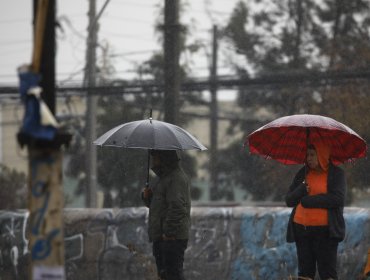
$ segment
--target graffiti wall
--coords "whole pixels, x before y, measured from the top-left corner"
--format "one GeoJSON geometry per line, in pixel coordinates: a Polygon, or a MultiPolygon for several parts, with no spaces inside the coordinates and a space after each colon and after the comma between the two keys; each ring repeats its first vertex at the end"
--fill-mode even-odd
{"type": "MultiPolygon", "coordinates": [[[[186,279],[198,280],[221,279],[287,279],[296,273],[296,256],[294,244],[288,244],[285,240],[286,229],[290,208],[242,207],[221,207],[217,208],[195,207],[192,211],[192,226],[188,249],[185,254],[185,263],[186,279]]],[[[64,213],[65,269],[68,280],[117,280],[128,279],[132,280],[157,279],[155,265],[147,235],[147,222],[148,214],[146,208],[127,208],[123,209],[66,209],[64,213]]],[[[26,279],[29,255],[26,231],[28,216],[27,211],[0,211],[0,280],[26,279]]],[[[345,208],[345,215],[347,230],[346,237],[339,247],[339,263],[340,279],[357,279],[364,268],[370,243],[370,209],[354,208],[345,208]]]]}

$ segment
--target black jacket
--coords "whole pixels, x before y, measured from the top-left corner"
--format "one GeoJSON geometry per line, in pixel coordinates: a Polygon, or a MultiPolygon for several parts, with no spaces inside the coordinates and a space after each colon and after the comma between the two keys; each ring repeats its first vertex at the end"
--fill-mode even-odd
{"type": "Polygon", "coordinates": [[[338,240],[339,241],[343,241],[345,234],[345,223],[343,215],[343,211],[346,193],[346,181],[344,171],[337,166],[330,163],[328,173],[328,183],[327,181],[328,191],[326,194],[320,194],[309,196],[306,190],[306,186],[303,182],[305,179],[306,167],[304,167],[298,171],[290,187],[285,199],[287,207],[293,207],[289,220],[287,232],[287,242],[295,242],[293,226],[293,219],[297,205],[301,202],[302,206],[306,208],[323,208],[328,209],[329,236],[338,240]]]}
{"type": "Polygon", "coordinates": [[[161,240],[163,234],[169,237],[173,237],[177,239],[188,239],[191,223],[190,211],[191,207],[190,184],[188,179],[181,167],[174,163],[172,168],[163,168],[155,173],[159,175],[159,181],[152,188],[153,193],[151,198],[142,200],[149,209],[148,233],[150,242],[154,241],[161,240]]]}

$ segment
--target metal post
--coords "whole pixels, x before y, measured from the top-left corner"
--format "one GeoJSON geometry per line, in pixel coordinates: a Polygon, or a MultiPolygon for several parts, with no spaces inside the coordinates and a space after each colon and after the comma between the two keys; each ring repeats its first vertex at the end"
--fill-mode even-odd
{"type": "Polygon", "coordinates": [[[86,207],[95,208],[97,207],[97,157],[96,148],[93,144],[93,142],[96,138],[96,125],[97,97],[94,93],[94,89],[96,86],[96,48],[98,44],[97,33],[98,35],[98,21],[110,1],[111,0],[106,0],[98,14],[96,14],[96,0],[89,0],[89,20],[86,57],[85,82],[88,89],[86,103],[86,159],[85,163],[86,169],[86,207]]]}
{"type": "Polygon", "coordinates": [[[97,205],[97,159],[96,148],[93,144],[93,142],[96,138],[96,120],[97,96],[93,95],[93,89],[96,85],[96,56],[97,34],[96,7],[96,0],[89,0],[89,20],[87,44],[87,55],[85,81],[88,89],[86,104],[87,109],[86,114],[86,191],[86,207],[95,208],[97,205]]]}
{"type": "Polygon", "coordinates": [[[209,166],[210,170],[210,196],[211,200],[216,200],[218,197],[218,172],[217,167],[218,139],[218,114],[217,91],[217,55],[218,47],[217,38],[218,34],[217,30],[217,26],[213,25],[213,38],[212,59],[212,63],[210,71],[210,91],[211,95],[210,112],[211,117],[210,120],[210,162],[209,166]]]}
{"type": "Polygon", "coordinates": [[[165,0],[164,23],[164,93],[165,95],[164,106],[165,115],[163,119],[167,122],[176,124],[178,121],[178,99],[180,87],[179,74],[179,66],[180,44],[179,36],[180,32],[179,15],[179,0],[165,0]]]}

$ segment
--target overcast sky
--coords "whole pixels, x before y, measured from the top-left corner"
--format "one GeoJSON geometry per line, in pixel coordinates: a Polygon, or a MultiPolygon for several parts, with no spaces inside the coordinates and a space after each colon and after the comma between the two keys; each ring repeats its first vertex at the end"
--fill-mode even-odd
{"type": "MultiPolygon", "coordinates": [[[[154,31],[154,23],[158,13],[158,4],[165,1],[153,0],[110,0],[110,1],[100,20],[99,40],[100,44],[109,43],[117,78],[129,79],[136,65],[142,61],[149,58],[153,50],[158,50],[162,47],[154,31]]],[[[18,80],[15,68],[24,63],[30,63],[32,51],[32,0],[13,0],[9,1],[1,0],[0,5],[0,85],[11,84],[16,85],[18,80]]],[[[58,83],[69,81],[81,81],[85,59],[87,24],[88,0],[58,0],[57,5],[57,16],[63,29],[57,31],[57,57],[56,62],[58,83]]],[[[185,12],[181,17],[181,22],[191,26],[193,34],[193,40],[200,40],[208,45],[211,40],[211,29],[213,24],[224,25],[237,0],[186,0],[185,12]]],[[[205,52],[211,49],[205,49],[202,56],[191,64],[194,72],[204,76],[208,74],[205,52]]],[[[97,0],[97,11],[101,9],[105,0],[97,0]]],[[[222,62],[219,62],[221,75],[223,70],[222,62]]]]}

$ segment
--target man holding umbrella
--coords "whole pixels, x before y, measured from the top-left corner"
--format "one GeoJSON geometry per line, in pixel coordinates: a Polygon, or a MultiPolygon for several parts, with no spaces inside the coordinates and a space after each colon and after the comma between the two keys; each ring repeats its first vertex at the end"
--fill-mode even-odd
{"type": "Polygon", "coordinates": [[[184,253],[187,246],[191,221],[190,216],[191,201],[189,180],[179,164],[180,159],[178,153],[174,150],[151,150],[152,171],[160,178],[154,186],[145,188],[142,193],[142,198],[145,204],[149,209],[149,224],[148,233],[150,242],[153,242],[153,254],[155,258],[159,279],[174,280],[180,280],[184,279],[183,271],[184,253]]]}
{"type": "Polygon", "coordinates": [[[153,120],[150,113],[150,118],[146,120],[136,121],[125,123],[111,129],[94,141],[95,145],[148,150],[147,186],[142,193],[142,198],[149,210],[149,227],[148,232],[150,241],[153,242],[153,254],[155,258],[159,277],[168,280],[184,280],[183,271],[184,254],[188,242],[190,226],[190,212],[191,204],[189,180],[179,165],[179,157],[176,151],[193,150],[208,150],[195,137],[185,130],[175,125],[161,121],[153,120]],[[150,158],[152,163],[152,169],[159,178],[158,182],[149,188],[149,174],[150,158]]]}

